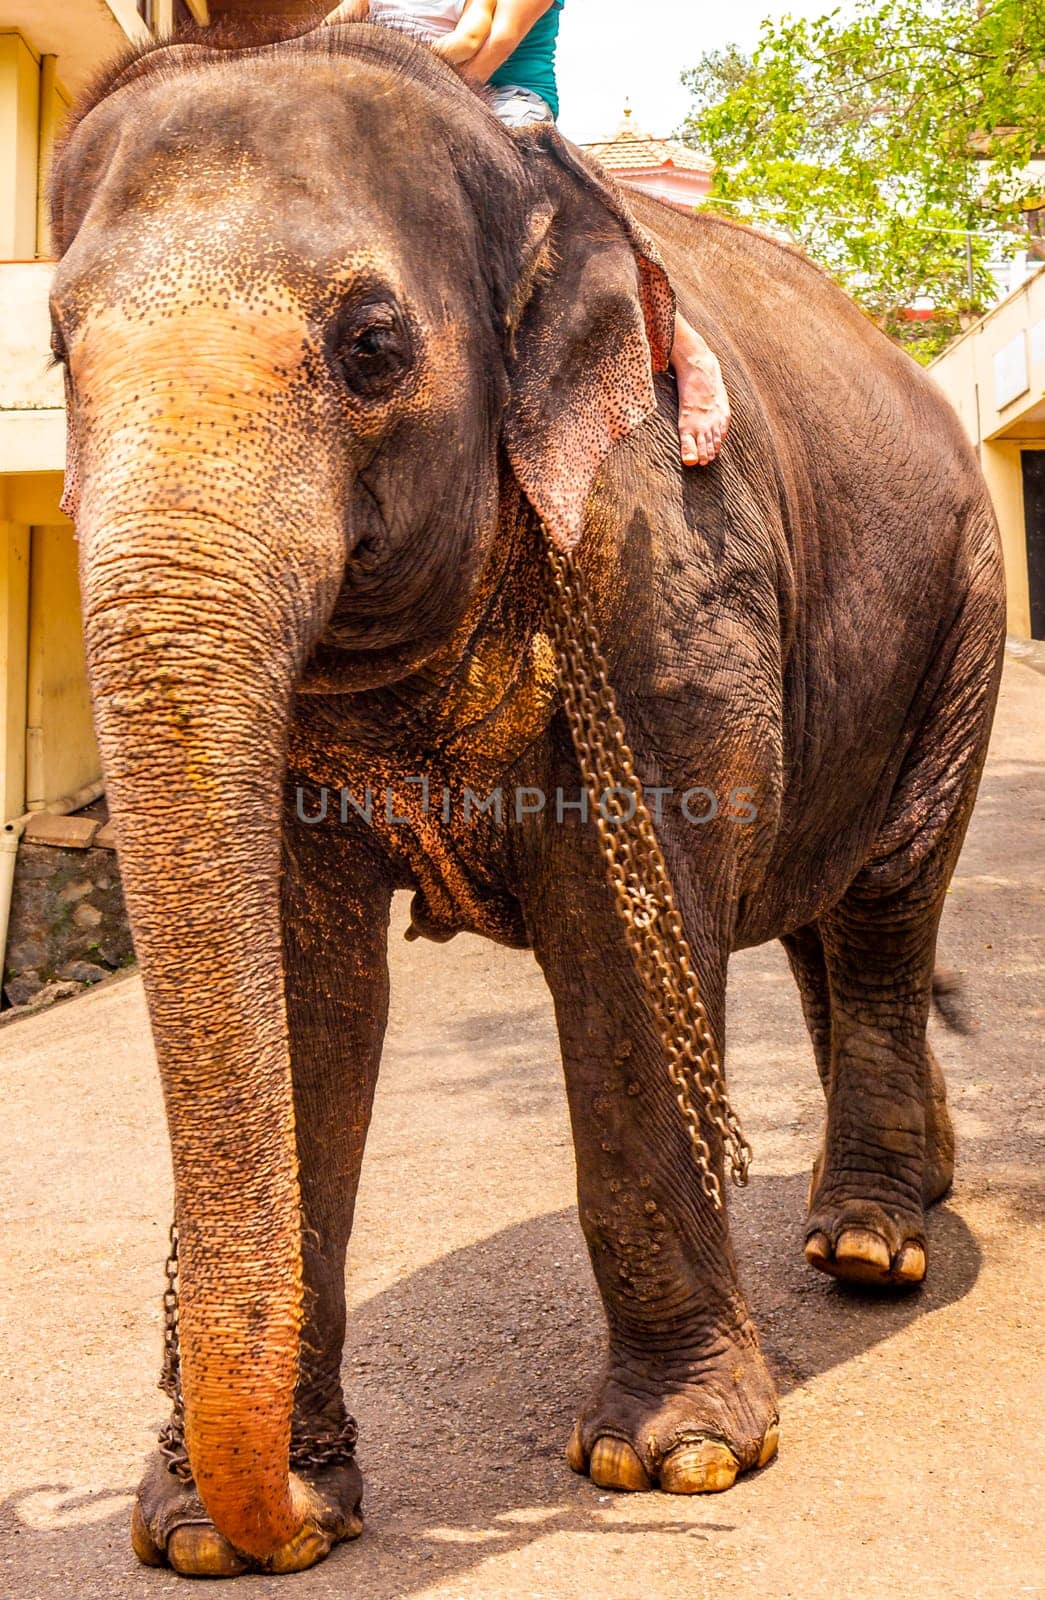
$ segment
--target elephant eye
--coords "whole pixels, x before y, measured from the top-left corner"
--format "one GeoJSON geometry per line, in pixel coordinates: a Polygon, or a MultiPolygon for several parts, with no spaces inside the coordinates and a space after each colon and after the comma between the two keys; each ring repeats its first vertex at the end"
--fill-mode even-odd
{"type": "Polygon", "coordinates": [[[49,364],[53,367],[67,365],[67,353],[65,343],[60,330],[56,325],[52,325],[50,344],[51,357],[49,364]]]}
{"type": "Polygon", "coordinates": [[[383,324],[375,324],[360,330],[354,335],[352,349],[353,354],[362,359],[382,357],[391,353],[395,342],[395,331],[393,327],[383,324]]]}
{"type": "Polygon", "coordinates": [[[330,353],[334,366],[349,389],[363,398],[380,398],[390,392],[402,379],[412,364],[413,354],[409,329],[398,307],[388,301],[353,306],[341,315],[331,332],[330,353]]]}

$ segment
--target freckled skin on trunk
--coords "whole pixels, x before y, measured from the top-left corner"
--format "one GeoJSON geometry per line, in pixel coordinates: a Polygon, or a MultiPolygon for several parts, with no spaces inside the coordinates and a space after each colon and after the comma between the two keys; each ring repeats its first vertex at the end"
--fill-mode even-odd
{"type": "Polygon", "coordinates": [[[282,944],[281,889],[282,789],[293,685],[341,583],[344,531],[316,495],[284,506],[278,527],[247,476],[223,460],[216,447],[266,438],[274,462],[287,386],[276,367],[300,358],[301,324],[277,319],[270,305],[200,301],[190,339],[167,329],[158,341],[147,318],[132,307],[98,318],[72,363],[73,384],[92,399],[79,524],[88,662],[110,804],[119,834],[122,871],[162,1074],[173,1155],[181,1272],[180,1342],[187,1445],[200,1501],[236,1551],[289,1570],[302,1544],[314,1540],[323,1509],[313,1490],[287,1472],[302,1319],[301,1203],[282,944]]]}
{"type": "Polygon", "coordinates": [[[658,830],[720,1048],[729,952],[781,937],[796,975],[826,1097],[826,1129],[810,1192],[805,1255],[815,1269],[885,1288],[911,1288],[927,1270],[925,1210],[949,1185],[954,1153],[942,1076],[925,1038],[939,912],[976,793],[996,696],[1005,609],[997,537],[976,463],[934,387],[799,256],[748,230],[617,197],[547,128],[510,136],[442,62],[386,29],[348,26],[264,50],[212,51],[206,40],[144,55],[82,112],[57,167],[55,320],[70,379],[70,497],[78,521],[89,667],[112,816],[167,1104],[182,1247],[181,1339],[190,1485],[153,1458],[140,1487],[132,1537],[141,1560],[201,1577],[302,1569],[362,1530],[356,1461],[289,1465],[347,1423],[340,1378],[345,1257],[387,1010],[386,932],[393,889],[414,890],[415,929],[443,939],[464,927],[535,951],[554,997],[577,1158],[579,1212],[607,1320],[608,1354],[566,1449],[569,1465],[610,1489],[715,1493],[775,1454],[778,1404],[737,1275],[727,1221],[704,1198],[591,828],[554,805],[581,788],[543,613],[549,577],[538,518],[561,549],[574,549],[643,783],[667,793],[658,830]],[[663,372],[674,316],[673,293],[720,354],[735,418],[719,461],[688,473],[678,463],[676,394],[663,372]],[[718,815],[698,824],[679,799],[693,788],[719,797],[718,815]],[[460,797],[500,788],[505,807],[466,814],[460,797]],[[754,798],[743,824],[721,802],[739,788],[754,798]],[[549,805],[518,818],[513,797],[540,792],[549,805]]]}

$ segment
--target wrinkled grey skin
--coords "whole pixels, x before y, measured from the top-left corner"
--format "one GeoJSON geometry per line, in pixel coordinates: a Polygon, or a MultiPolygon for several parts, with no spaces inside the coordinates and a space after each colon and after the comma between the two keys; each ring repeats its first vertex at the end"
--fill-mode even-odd
{"type": "Polygon", "coordinates": [[[606,1369],[582,1410],[570,1463],[613,1487],[713,1490],[773,1453],[777,1400],[736,1275],[726,1219],[704,1197],[590,827],[577,817],[423,816],[406,778],[424,773],[438,790],[580,787],[541,617],[549,578],[533,508],[563,548],[575,547],[644,782],[714,791],[723,813],[697,826],[669,799],[658,829],[718,1040],[730,950],[781,937],[798,979],[828,1105],[808,1222],[811,1258],[841,1275],[913,1282],[924,1268],[924,1208],[949,1185],[952,1149],[942,1083],[925,1038],[939,912],[977,788],[996,693],[1004,612],[996,531],[976,465],[935,389],[805,261],[752,232],[635,200],[684,309],[720,354],[736,418],[720,462],[700,473],[679,466],[672,382],[663,376],[673,306],[661,266],[611,195],[549,131],[510,137],[446,67],[376,28],[345,27],[295,43],[222,55],[195,44],[152,55],[101,94],[71,133],[55,178],[57,347],[70,379],[70,504],[78,519],[90,675],[112,811],[168,1109],[182,1244],[182,1349],[192,1490],[153,1463],[143,1483],[133,1536],[141,1558],[200,1574],[303,1567],[360,1529],[357,1467],[287,1470],[289,1444],[342,1423],[343,1265],[387,1007],[385,940],[392,889],[413,887],[417,928],[440,938],[463,926],[535,949],[555,999],[577,1155],[580,1215],[609,1325],[606,1369]],[[318,794],[392,784],[404,822],[331,811],[316,824],[318,794]],[[756,820],[726,816],[725,796],[749,789],[756,820]]]}

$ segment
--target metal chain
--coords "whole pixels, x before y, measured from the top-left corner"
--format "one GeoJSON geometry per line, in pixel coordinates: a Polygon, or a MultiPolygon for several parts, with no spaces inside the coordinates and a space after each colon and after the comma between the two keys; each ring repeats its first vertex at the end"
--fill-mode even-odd
{"type": "Polygon", "coordinates": [[[180,1376],[178,1265],[179,1242],[177,1224],[172,1222],[169,1238],[169,1249],[164,1268],[166,1287],[163,1295],[164,1351],[159,1388],[172,1402],[171,1418],[159,1434],[159,1449],[166,1461],[168,1470],[182,1482],[192,1482],[192,1473],[184,1440],[184,1416],[180,1376]]]}
{"type": "MultiPolygon", "coordinates": [[[[159,1387],[172,1401],[171,1418],[159,1433],[159,1448],[170,1472],[182,1482],[192,1482],[192,1471],[185,1443],[184,1414],[180,1376],[178,1272],[179,1242],[177,1224],[172,1224],[170,1231],[170,1247],[165,1266],[166,1287],[163,1297],[164,1329],[164,1354],[159,1387]]],[[[348,1416],[338,1428],[306,1434],[296,1427],[292,1430],[290,1465],[297,1468],[314,1469],[344,1464],[353,1457],[358,1437],[358,1428],[354,1419],[348,1416]]]]}
{"type": "Polygon", "coordinates": [[[661,1041],[667,1073],[687,1127],[703,1191],[719,1211],[723,1203],[720,1183],[701,1123],[701,1111],[720,1135],[734,1183],[746,1184],[752,1152],[728,1100],[724,1074],[664,860],[609,679],[596,628],[575,562],[556,547],[546,528],[543,532],[553,582],[547,617],[556,649],[558,678],[567,717],[620,918],[646,992],[661,1041]]]}

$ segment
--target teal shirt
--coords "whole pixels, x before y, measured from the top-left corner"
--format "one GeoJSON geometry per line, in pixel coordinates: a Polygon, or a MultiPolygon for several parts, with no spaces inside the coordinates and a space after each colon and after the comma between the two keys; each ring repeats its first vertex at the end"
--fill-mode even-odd
{"type": "Polygon", "coordinates": [[[555,0],[550,9],[541,16],[513,53],[492,76],[489,81],[494,86],[516,86],[530,90],[546,101],[557,119],[559,112],[559,104],[555,68],[555,58],[561,11],[564,0],[555,0]]]}

